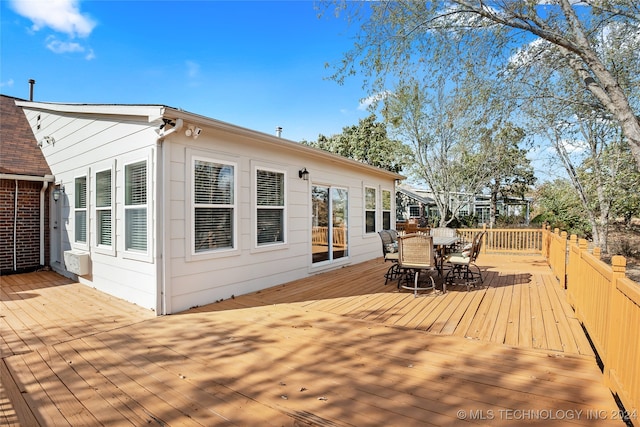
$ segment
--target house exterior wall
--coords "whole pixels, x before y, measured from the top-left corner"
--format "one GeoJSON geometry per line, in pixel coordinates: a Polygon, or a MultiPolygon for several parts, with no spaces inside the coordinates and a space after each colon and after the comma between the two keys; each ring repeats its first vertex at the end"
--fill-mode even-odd
{"type": "Polygon", "coordinates": [[[75,278],[82,283],[150,309],[157,310],[157,293],[154,239],[149,235],[147,255],[128,253],[125,249],[124,216],[124,168],[127,163],[142,160],[147,161],[149,177],[149,226],[153,227],[155,216],[153,200],[153,162],[158,123],[151,123],[145,118],[107,118],[98,116],[52,112],[37,109],[23,108],[38,141],[43,141],[45,136],[54,136],[52,143],[42,143],[42,151],[55,178],[55,184],[64,191],[55,208],[60,209],[59,231],[61,236],[60,252],[74,250],[90,254],[90,274],[78,277],[67,271],[62,255],[51,267],[62,274],[75,278]],[[112,168],[115,187],[113,193],[113,221],[114,233],[111,247],[102,247],[97,243],[95,182],[96,172],[112,168]],[[76,243],[75,203],[76,199],[75,179],[86,176],[86,243],[76,243]]]}
{"type": "MultiPolygon", "coordinates": [[[[41,213],[40,196],[43,186],[43,182],[2,179],[0,183],[0,230],[0,270],[2,274],[31,271],[42,267],[40,257],[40,217],[41,213]],[[15,240],[14,237],[14,223],[15,225],[15,240]]],[[[49,260],[49,243],[48,233],[44,233],[45,239],[45,260],[49,260]]],[[[44,216],[45,220],[44,229],[48,231],[48,205],[46,202],[44,216]]]]}
{"type": "Polygon", "coordinates": [[[169,241],[165,243],[167,249],[166,284],[170,287],[166,310],[176,312],[236,295],[244,294],[305,277],[324,270],[361,262],[381,256],[380,242],[377,231],[382,229],[381,194],[382,189],[394,194],[394,179],[329,161],[322,156],[303,156],[290,150],[265,143],[258,139],[204,127],[202,133],[196,140],[186,137],[181,131],[163,143],[168,172],[166,176],[167,213],[166,230],[169,241]],[[238,216],[236,248],[202,255],[192,253],[190,234],[192,227],[191,163],[194,157],[217,159],[237,165],[238,216]],[[348,190],[349,215],[348,222],[349,256],[333,262],[313,264],[311,256],[311,189],[312,185],[335,186],[348,190]],[[286,241],[282,244],[260,247],[256,245],[255,168],[266,168],[284,172],[286,181],[286,241]],[[363,196],[365,187],[376,188],[378,207],[376,221],[376,232],[365,233],[363,196]],[[304,167],[311,173],[308,181],[299,178],[298,171],[304,167]]]}
{"type": "MultiPolygon", "coordinates": [[[[180,111],[158,106],[158,113],[135,106],[53,106],[54,111],[41,104],[23,103],[23,109],[55,178],[55,187],[64,191],[53,212],[59,235],[60,253],[71,250],[90,255],[90,273],[76,278],[82,283],[163,314],[168,314],[305,277],[315,273],[382,256],[378,230],[382,229],[382,190],[394,194],[397,175],[277,138],[180,111]],[[219,250],[214,244],[204,252],[194,250],[194,162],[197,158],[233,165],[235,198],[233,210],[233,247],[219,250]],[[312,262],[312,233],[311,190],[314,185],[337,187],[348,191],[348,255],[332,261],[312,262]],[[256,202],[257,170],[275,172],[284,177],[285,198],[284,213],[284,242],[257,245],[257,206],[256,202]],[[127,198],[132,189],[126,185],[127,168],[145,161],[147,181],[146,252],[140,253],[126,249],[132,236],[126,223],[132,210],[127,198]],[[102,219],[98,183],[106,170],[112,173],[111,244],[100,244],[106,235],[98,229],[102,219]],[[376,189],[376,228],[365,231],[365,188],[376,189]],[[297,172],[304,167],[310,172],[309,181],[300,179],[297,172]],[[203,131],[193,137],[193,124],[203,131]],[[80,232],[86,217],[86,237],[80,232]],[[175,128],[184,119],[184,128],[175,128]]],[[[62,259],[53,268],[66,275],[70,274],[62,259]]]]}

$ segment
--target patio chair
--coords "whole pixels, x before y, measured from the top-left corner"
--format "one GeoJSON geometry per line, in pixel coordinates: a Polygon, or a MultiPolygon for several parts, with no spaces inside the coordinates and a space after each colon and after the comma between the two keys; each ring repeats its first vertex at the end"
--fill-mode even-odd
{"type": "MultiPolygon", "coordinates": [[[[427,290],[435,290],[435,282],[432,276],[428,274],[429,281],[429,285],[419,285],[420,273],[424,271],[432,271],[437,269],[432,240],[433,237],[415,233],[403,236],[399,236],[398,241],[399,254],[398,261],[398,265],[400,273],[398,279],[398,288],[410,290],[414,291],[414,297],[417,297],[418,291],[427,290]]],[[[443,283],[443,292],[446,292],[446,284],[443,283]]]]}
{"type": "Polygon", "coordinates": [[[384,275],[385,279],[385,286],[389,280],[397,280],[399,272],[397,261],[399,256],[398,251],[397,233],[393,230],[382,230],[378,233],[381,239],[383,255],[385,262],[391,260],[392,264],[384,275]]]}
{"type": "Polygon", "coordinates": [[[483,283],[483,279],[481,269],[476,265],[476,261],[481,249],[484,236],[487,232],[481,232],[476,235],[470,249],[455,253],[449,254],[445,261],[451,266],[445,278],[445,283],[451,285],[458,281],[467,286],[467,292],[473,286],[478,286],[483,283]]]}

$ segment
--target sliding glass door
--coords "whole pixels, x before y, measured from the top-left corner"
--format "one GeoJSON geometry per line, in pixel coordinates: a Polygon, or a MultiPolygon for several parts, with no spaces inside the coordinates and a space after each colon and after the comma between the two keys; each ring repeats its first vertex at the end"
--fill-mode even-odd
{"type": "Polygon", "coordinates": [[[348,190],[341,188],[313,185],[312,190],[312,241],[313,263],[332,261],[348,256],[348,190]]]}

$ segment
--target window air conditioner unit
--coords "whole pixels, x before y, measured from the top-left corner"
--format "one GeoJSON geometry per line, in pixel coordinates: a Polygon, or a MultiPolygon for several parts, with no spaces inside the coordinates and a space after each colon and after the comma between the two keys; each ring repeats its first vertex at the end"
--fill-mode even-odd
{"type": "Polygon", "coordinates": [[[90,271],[90,256],[89,252],[77,250],[69,250],[64,252],[64,258],[66,269],[70,272],[80,276],[88,275],[90,271]]]}

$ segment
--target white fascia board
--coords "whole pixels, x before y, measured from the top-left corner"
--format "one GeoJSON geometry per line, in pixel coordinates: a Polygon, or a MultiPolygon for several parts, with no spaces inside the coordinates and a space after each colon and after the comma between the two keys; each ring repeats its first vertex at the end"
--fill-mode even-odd
{"type": "Polygon", "coordinates": [[[20,107],[44,110],[48,111],[64,113],[91,114],[121,116],[127,116],[146,117],[150,123],[161,119],[164,115],[165,106],[157,105],[129,105],[107,104],[75,104],[53,103],[22,101],[16,100],[16,105],[20,107]]]}
{"type": "Polygon", "coordinates": [[[165,118],[174,120],[177,119],[182,119],[186,127],[187,122],[194,125],[206,126],[243,136],[260,140],[265,143],[284,148],[291,151],[298,152],[308,157],[319,158],[333,163],[340,164],[353,168],[360,169],[395,180],[405,180],[405,176],[363,163],[323,150],[280,137],[238,126],[203,116],[167,107],[165,111],[165,118]]]}
{"type": "Polygon", "coordinates": [[[55,179],[53,175],[46,175],[42,176],[11,174],[0,173],[0,179],[15,180],[23,181],[42,182],[54,182],[55,179]]]}

